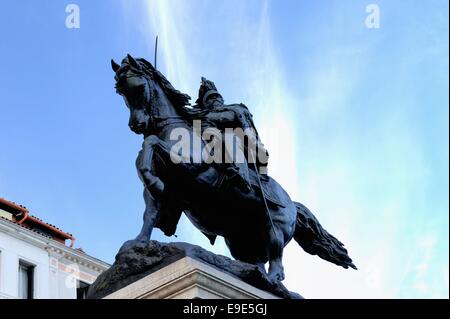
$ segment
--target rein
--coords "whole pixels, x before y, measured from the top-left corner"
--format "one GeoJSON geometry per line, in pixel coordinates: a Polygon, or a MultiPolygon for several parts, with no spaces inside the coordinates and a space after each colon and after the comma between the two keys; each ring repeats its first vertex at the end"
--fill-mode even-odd
{"type": "Polygon", "coordinates": [[[187,124],[185,118],[181,116],[158,117],[152,115],[150,115],[152,122],[153,120],[154,128],[159,130],[166,126],[175,124],[180,123],[187,124]]]}
{"type": "MultiPolygon", "coordinates": [[[[189,122],[186,122],[186,118],[182,116],[172,116],[162,117],[155,114],[155,110],[152,106],[150,100],[146,99],[144,102],[144,106],[150,118],[149,122],[153,123],[152,124],[153,131],[158,131],[166,126],[175,124],[179,123],[189,126],[189,122]]],[[[138,77],[144,77],[151,89],[150,83],[155,83],[151,77],[144,72],[138,72],[134,71],[133,70],[134,74],[127,74],[122,76],[127,78],[138,77]]]]}
{"type": "MultiPolygon", "coordinates": [[[[186,121],[185,117],[177,115],[178,116],[170,116],[162,117],[155,114],[155,110],[152,106],[150,101],[149,100],[145,100],[145,106],[146,110],[150,110],[149,114],[150,118],[150,122],[153,124],[153,128],[156,132],[160,130],[166,126],[181,123],[188,125],[189,125],[186,121]]],[[[144,74],[143,75],[147,82],[150,87],[150,82],[154,83],[153,79],[151,79],[148,75],[144,74]]],[[[170,102],[169,99],[168,102],[170,102]]]]}

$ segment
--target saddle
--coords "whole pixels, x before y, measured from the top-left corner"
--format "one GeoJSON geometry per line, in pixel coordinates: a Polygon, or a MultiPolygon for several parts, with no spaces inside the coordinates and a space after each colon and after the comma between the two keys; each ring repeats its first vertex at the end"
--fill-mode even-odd
{"type": "MultiPolygon", "coordinates": [[[[211,166],[211,167],[198,177],[197,180],[205,185],[209,185],[218,190],[220,190],[227,187],[230,182],[224,172],[220,172],[211,166]]],[[[268,203],[280,207],[286,207],[283,203],[279,198],[277,193],[274,192],[271,186],[271,179],[268,175],[260,174],[259,177],[261,182],[262,188],[265,198],[268,203]]],[[[259,192],[261,193],[261,188],[258,179],[257,173],[253,170],[249,169],[249,177],[251,186],[259,192]]]]}
{"type": "MultiPolygon", "coordinates": [[[[182,213],[182,209],[169,205],[162,208],[155,225],[155,227],[161,229],[166,236],[171,236],[175,234],[178,222],[182,213]]],[[[285,206],[280,199],[271,186],[271,178],[267,175],[261,175],[259,176],[263,190],[262,191],[269,206],[270,205],[276,206],[284,208],[285,206]]],[[[262,195],[257,173],[253,170],[249,170],[250,183],[254,189],[256,189],[262,195]]],[[[215,185],[222,184],[224,179],[225,179],[224,174],[219,174],[206,174],[209,178],[213,180],[215,185]]],[[[213,246],[216,237],[215,235],[203,233],[210,241],[213,246]]],[[[206,182],[211,182],[211,180],[206,182]]]]}

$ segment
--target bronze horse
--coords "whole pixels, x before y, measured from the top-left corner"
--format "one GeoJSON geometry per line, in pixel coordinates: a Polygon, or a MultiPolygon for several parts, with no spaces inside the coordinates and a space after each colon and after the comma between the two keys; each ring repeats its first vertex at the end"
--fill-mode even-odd
{"type": "MultiPolygon", "coordinates": [[[[123,97],[130,112],[129,127],[135,133],[144,136],[144,142],[136,161],[138,174],[144,185],[144,197],[146,208],[144,213],[142,229],[134,241],[149,241],[153,227],[158,227],[168,236],[174,235],[180,215],[184,213],[195,226],[209,238],[213,245],[216,236],[223,236],[232,256],[238,260],[263,267],[269,261],[268,279],[275,283],[284,280],[282,257],[284,248],[293,237],[305,251],[345,268],[351,267],[356,269],[342,243],[322,228],[312,213],[302,204],[292,201],[287,193],[274,179],[267,175],[262,178],[263,188],[270,191],[278,200],[264,203],[260,184],[252,182],[252,190],[246,194],[236,187],[232,187],[218,191],[199,182],[197,176],[209,168],[211,164],[187,162],[174,163],[172,148],[177,141],[171,139],[171,132],[175,129],[185,128],[193,139],[192,121],[196,115],[195,111],[188,107],[190,97],[173,88],[169,81],[145,59],[135,59],[129,55],[119,65],[111,61],[115,76],[117,93],[123,97]],[[270,213],[270,220],[266,213],[270,213]]],[[[257,181],[256,170],[250,170],[251,180],[257,181]]]]}

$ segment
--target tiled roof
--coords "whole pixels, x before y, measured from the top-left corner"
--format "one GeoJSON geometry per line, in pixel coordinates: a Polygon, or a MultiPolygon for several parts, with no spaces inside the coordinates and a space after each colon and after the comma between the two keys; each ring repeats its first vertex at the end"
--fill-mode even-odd
{"type": "Polygon", "coordinates": [[[1,218],[9,221],[40,234],[53,239],[63,241],[67,239],[71,239],[71,248],[75,239],[72,234],[65,232],[59,228],[54,225],[50,224],[35,216],[30,214],[27,208],[21,205],[17,204],[13,202],[0,197],[0,207],[13,215],[13,221],[6,218],[1,218]],[[50,235],[43,234],[33,227],[29,225],[38,226],[35,228],[41,228],[50,234],[50,235]]]}
{"type": "Polygon", "coordinates": [[[28,226],[23,224],[19,224],[17,221],[11,220],[2,216],[0,216],[0,219],[5,220],[13,224],[19,225],[19,226],[31,231],[32,231],[42,236],[52,239],[52,237],[48,235],[44,234],[41,232],[35,230],[28,226]]]}
{"type": "Polygon", "coordinates": [[[1,197],[0,198],[0,205],[2,204],[7,206],[15,210],[18,210],[24,212],[28,212],[28,209],[24,206],[16,203],[12,201],[7,200],[1,197]]]}
{"type": "Polygon", "coordinates": [[[33,215],[29,215],[36,219],[55,229],[68,235],[71,237],[74,236],[70,233],[64,232],[64,231],[52,224],[48,223],[37,217],[33,215]]]}

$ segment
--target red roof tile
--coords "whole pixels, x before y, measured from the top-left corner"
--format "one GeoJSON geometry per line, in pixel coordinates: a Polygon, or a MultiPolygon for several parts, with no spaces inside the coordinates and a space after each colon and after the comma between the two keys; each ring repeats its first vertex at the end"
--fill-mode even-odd
{"type": "Polygon", "coordinates": [[[37,226],[37,228],[43,228],[47,232],[53,236],[46,236],[63,242],[67,239],[71,240],[70,246],[72,247],[75,239],[72,234],[63,231],[59,228],[51,224],[45,222],[41,219],[33,215],[29,214],[29,211],[23,206],[10,201],[0,197],[0,208],[12,214],[13,216],[13,221],[6,218],[2,218],[19,225],[23,227],[41,234],[42,236],[42,233],[35,230],[33,226],[37,226]],[[20,214],[20,218],[16,218],[19,216],[20,214]]]}

